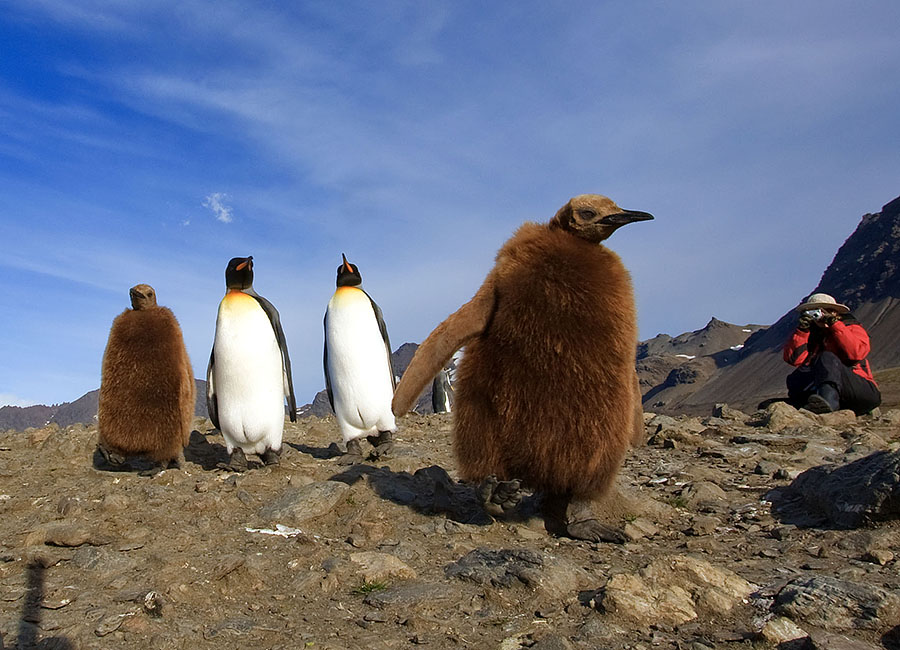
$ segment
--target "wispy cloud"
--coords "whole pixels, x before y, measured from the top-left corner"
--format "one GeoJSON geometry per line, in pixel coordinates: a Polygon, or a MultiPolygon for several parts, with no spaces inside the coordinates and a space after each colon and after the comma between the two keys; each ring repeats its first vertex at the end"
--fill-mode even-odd
{"type": "Polygon", "coordinates": [[[0,393],[0,407],[5,406],[12,406],[25,407],[35,405],[36,402],[20,398],[14,395],[6,393],[0,393]]]}
{"type": "Polygon", "coordinates": [[[226,203],[230,198],[229,194],[215,192],[207,196],[203,202],[203,206],[209,208],[213,213],[218,221],[225,223],[231,223],[233,220],[233,208],[226,203]]]}

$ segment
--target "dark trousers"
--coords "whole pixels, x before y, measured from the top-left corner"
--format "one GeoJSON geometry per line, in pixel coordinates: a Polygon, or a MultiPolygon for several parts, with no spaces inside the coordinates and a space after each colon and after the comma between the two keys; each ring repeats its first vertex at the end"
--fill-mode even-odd
{"type": "Polygon", "coordinates": [[[831,383],[837,388],[840,399],[840,409],[852,409],[858,415],[865,414],[881,404],[880,392],[875,384],[858,375],[842,362],[838,356],[825,350],[812,365],[799,368],[787,376],[788,402],[798,408],[804,407],[811,395],[816,393],[822,383],[831,383]]]}

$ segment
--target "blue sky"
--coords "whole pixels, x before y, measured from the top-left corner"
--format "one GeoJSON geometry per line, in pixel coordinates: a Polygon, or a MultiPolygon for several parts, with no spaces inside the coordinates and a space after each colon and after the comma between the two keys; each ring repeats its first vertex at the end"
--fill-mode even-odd
{"type": "Polygon", "coordinates": [[[342,251],[361,268],[365,287],[384,310],[393,345],[422,339],[477,289],[498,248],[523,220],[546,221],[571,196],[589,191],[608,195],[624,207],[652,212],[657,220],[622,228],[609,243],[631,269],[637,297],[641,338],[699,329],[713,316],[735,323],[772,323],[809,291],[860,218],[900,194],[900,39],[900,2],[726,2],[296,2],[124,0],[6,0],[0,7],[0,271],[0,405],[70,401],[99,386],[101,358],[112,319],[128,306],[128,287],[149,282],[182,325],[196,376],[204,376],[228,259],[253,254],[257,289],[279,308],[288,338],[299,405],[322,389],[322,318],[342,251]]]}

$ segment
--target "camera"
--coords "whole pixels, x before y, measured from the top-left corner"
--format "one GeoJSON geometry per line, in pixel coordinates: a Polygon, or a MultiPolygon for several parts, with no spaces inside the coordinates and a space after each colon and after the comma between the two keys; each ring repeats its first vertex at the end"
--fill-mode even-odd
{"type": "Polygon", "coordinates": [[[814,321],[819,321],[824,317],[824,313],[822,309],[813,309],[811,310],[807,310],[803,312],[804,315],[809,317],[814,321]]]}

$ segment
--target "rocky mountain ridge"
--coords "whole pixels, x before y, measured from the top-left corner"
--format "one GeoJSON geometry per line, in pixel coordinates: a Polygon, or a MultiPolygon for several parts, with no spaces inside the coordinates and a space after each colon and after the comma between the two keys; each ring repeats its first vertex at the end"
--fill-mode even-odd
{"type": "MultiPolygon", "coordinates": [[[[872,349],[869,359],[878,380],[879,371],[888,371],[900,365],[900,339],[896,334],[900,329],[900,204],[899,197],[884,206],[880,213],[864,215],[856,229],[839,249],[817,285],[811,288],[807,295],[817,292],[829,293],[849,307],[866,328],[870,336],[872,349]]],[[[747,340],[736,362],[716,369],[705,381],[695,383],[693,390],[658,407],[670,412],[699,413],[707,412],[716,403],[724,401],[750,411],[764,399],[785,395],[785,377],[793,369],[781,359],[781,349],[797,320],[792,304],[778,321],[747,340]]]]}

